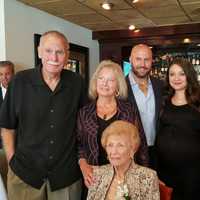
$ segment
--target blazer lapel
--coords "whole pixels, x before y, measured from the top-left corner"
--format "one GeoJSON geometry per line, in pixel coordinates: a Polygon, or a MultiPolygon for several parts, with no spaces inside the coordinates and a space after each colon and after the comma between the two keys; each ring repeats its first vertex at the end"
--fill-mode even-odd
{"type": "Polygon", "coordinates": [[[106,196],[107,193],[109,189],[113,179],[114,175],[114,171],[113,167],[109,164],[107,168],[104,169],[105,171],[102,177],[101,176],[101,181],[97,190],[94,200],[105,200],[106,196]]]}
{"type": "Polygon", "coordinates": [[[155,79],[151,77],[150,79],[151,79],[153,89],[154,93],[155,101],[155,115],[156,123],[159,115],[159,113],[161,102],[161,97],[162,93],[161,95],[160,85],[159,81],[158,81],[155,79]]]}
{"type": "Polygon", "coordinates": [[[136,107],[138,111],[139,111],[135,97],[133,93],[129,78],[130,77],[126,76],[126,80],[128,89],[128,98],[129,102],[131,102],[134,106],[135,107],[136,107]]]}
{"type": "Polygon", "coordinates": [[[2,88],[1,86],[0,88],[0,105],[1,105],[3,101],[2,88]]]}

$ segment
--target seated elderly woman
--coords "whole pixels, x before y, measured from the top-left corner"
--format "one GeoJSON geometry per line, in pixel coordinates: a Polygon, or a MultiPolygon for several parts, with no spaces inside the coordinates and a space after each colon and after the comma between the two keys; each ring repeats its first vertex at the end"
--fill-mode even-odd
{"type": "Polygon", "coordinates": [[[109,125],[104,131],[102,136],[101,141],[103,147],[106,151],[110,164],[104,165],[98,167],[94,167],[93,174],[94,182],[89,188],[87,200],[160,200],[159,186],[159,182],[155,171],[149,168],[141,166],[135,163],[133,158],[140,144],[140,139],[138,131],[136,127],[132,124],[128,122],[120,120],[117,120],[109,125]]]}

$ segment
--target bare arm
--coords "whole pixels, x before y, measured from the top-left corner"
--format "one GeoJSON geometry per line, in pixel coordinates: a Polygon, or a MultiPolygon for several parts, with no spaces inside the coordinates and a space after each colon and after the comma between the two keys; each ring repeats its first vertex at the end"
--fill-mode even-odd
{"type": "Polygon", "coordinates": [[[93,166],[88,164],[86,159],[82,158],[80,160],[79,158],[79,163],[81,171],[83,175],[85,185],[88,187],[94,183],[93,178],[93,166]]]}
{"type": "Polygon", "coordinates": [[[3,141],[3,145],[5,150],[8,163],[9,163],[11,159],[15,152],[15,130],[13,129],[8,129],[2,128],[1,131],[1,136],[3,141]]]}

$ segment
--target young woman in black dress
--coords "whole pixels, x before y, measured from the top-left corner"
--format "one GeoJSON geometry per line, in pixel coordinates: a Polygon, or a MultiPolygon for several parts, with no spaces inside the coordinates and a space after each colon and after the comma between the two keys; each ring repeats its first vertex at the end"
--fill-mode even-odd
{"type": "Polygon", "coordinates": [[[169,186],[173,187],[173,200],[192,200],[199,196],[200,188],[200,88],[197,79],[197,75],[192,65],[187,60],[181,59],[175,59],[169,67],[166,80],[167,84],[167,95],[161,115],[159,133],[158,131],[156,143],[158,159],[158,171],[159,179],[169,186]]]}

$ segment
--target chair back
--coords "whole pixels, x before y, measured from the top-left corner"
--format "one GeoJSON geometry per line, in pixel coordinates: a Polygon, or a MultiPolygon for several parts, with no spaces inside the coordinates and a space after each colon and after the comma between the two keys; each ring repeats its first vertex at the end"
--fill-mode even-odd
{"type": "Polygon", "coordinates": [[[160,200],[171,200],[172,198],[172,196],[173,188],[167,186],[160,183],[159,184],[160,196],[160,200]]]}

